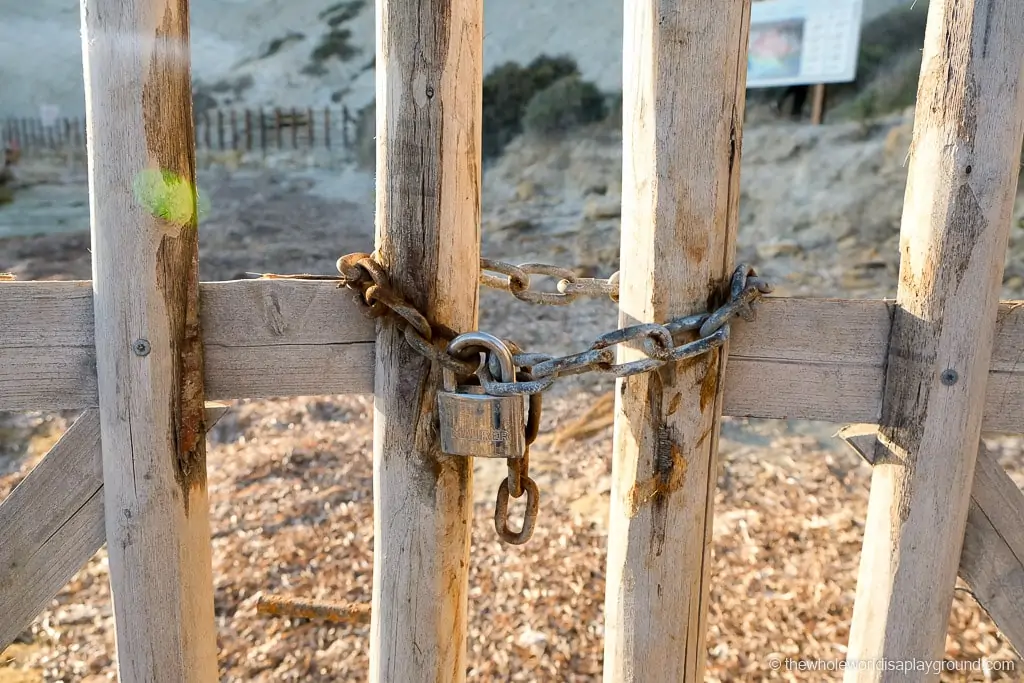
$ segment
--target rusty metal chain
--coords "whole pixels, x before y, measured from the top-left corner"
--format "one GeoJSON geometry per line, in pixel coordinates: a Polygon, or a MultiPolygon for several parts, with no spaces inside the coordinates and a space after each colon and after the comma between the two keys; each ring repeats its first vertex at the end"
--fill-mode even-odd
{"type": "MultiPolygon", "coordinates": [[[[506,461],[508,470],[507,477],[502,481],[497,494],[494,519],[496,533],[505,542],[515,545],[525,544],[532,537],[536,524],[539,508],[539,492],[536,484],[529,476],[530,445],[537,439],[539,434],[542,404],[542,394],[538,393],[529,396],[529,411],[525,431],[525,452],[521,458],[511,458],[506,461]],[[519,532],[510,531],[508,523],[508,513],[509,497],[519,499],[525,493],[527,497],[523,525],[519,532]]],[[[528,371],[519,370],[516,377],[528,382],[534,380],[528,371]]],[[[482,363],[481,369],[486,366],[482,363]]]]}
{"type": "Polygon", "coordinates": [[[541,263],[526,263],[517,265],[497,260],[481,259],[481,270],[480,283],[484,286],[509,292],[522,301],[529,303],[548,305],[568,305],[581,296],[596,297],[606,296],[618,302],[619,272],[616,272],[606,279],[577,277],[572,269],[541,263]],[[532,275],[541,275],[560,278],[557,284],[558,292],[543,292],[530,289],[532,275]],[[490,271],[502,274],[504,278],[483,272],[490,271]]]}
{"type": "MultiPolygon", "coordinates": [[[[477,374],[486,392],[493,396],[533,395],[545,391],[559,378],[589,372],[625,377],[654,370],[668,363],[689,359],[722,346],[729,337],[731,320],[738,316],[749,321],[753,319],[751,304],[774,289],[768,281],[758,277],[750,264],[739,264],[732,275],[729,300],[715,311],[682,317],[663,323],[643,323],[615,330],[598,337],[586,351],[559,357],[538,353],[524,353],[513,344],[515,366],[529,370],[532,380],[501,383],[493,378],[499,374],[493,362],[490,369],[446,353],[443,345],[434,345],[436,340],[451,341],[440,337],[423,314],[393,291],[383,269],[371,254],[353,253],[337,259],[339,276],[261,274],[265,278],[318,279],[340,280],[339,286],[358,290],[368,315],[375,318],[389,313],[403,326],[405,338],[412,348],[425,357],[462,376],[477,374]],[[646,358],[615,365],[614,345],[640,340],[646,358]],[[674,335],[692,331],[699,332],[696,340],[675,346],[674,335]]],[[[617,301],[619,272],[606,279],[577,278],[570,269],[539,263],[514,264],[481,258],[481,268],[504,274],[505,279],[483,273],[480,280],[483,285],[509,291],[522,300],[537,304],[565,305],[579,296],[606,295],[617,301]],[[529,290],[531,273],[561,277],[557,293],[529,290]]]]}
{"type": "MultiPolygon", "coordinates": [[[[445,351],[450,340],[433,328],[425,316],[392,289],[387,275],[373,254],[353,253],[337,259],[340,276],[259,274],[264,278],[335,280],[343,287],[357,291],[363,309],[369,317],[389,316],[403,328],[404,338],[416,352],[461,376],[476,375],[486,394],[497,397],[529,396],[529,412],[526,427],[526,449],[523,457],[507,459],[508,474],[499,487],[494,514],[495,530],[501,539],[516,546],[527,542],[535,530],[539,505],[539,493],[535,482],[529,476],[529,448],[539,433],[542,393],[561,377],[591,372],[623,377],[653,371],[667,364],[693,358],[723,346],[730,336],[730,322],[736,317],[753,320],[752,304],[773,290],[771,284],[758,276],[749,264],[739,264],[732,275],[728,301],[714,311],[677,318],[664,323],[642,323],[615,330],[598,337],[585,351],[558,357],[540,353],[526,353],[512,341],[504,340],[512,354],[517,373],[511,383],[493,379],[501,376],[497,355],[486,352],[457,357],[445,351]],[[527,496],[523,526],[517,533],[509,528],[508,518],[509,499],[527,496]],[[615,345],[638,341],[645,357],[616,365],[615,345]],[[676,345],[675,336],[685,332],[697,332],[697,339],[676,345]],[[474,363],[466,358],[473,355],[481,359],[474,363]]],[[[513,264],[481,258],[481,269],[503,274],[504,278],[481,272],[481,285],[508,291],[524,302],[548,305],[566,305],[581,296],[606,296],[618,301],[619,272],[606,279],[577,277],[571,269],[540,263],[513,264]],[[556,293],[530,289],[532,274],[560,278],[556,293]]]]}
{"type": "Polygon", "coordinates": [[[643,323],[615,330],[598,337],[586,351],[559,357],[536,353],[514,353],[515,366],[528,369],[534,381],[501,382],[494,379],[494,367],[481,367],[477,373],[484,389],[489,395],[501,397],[544,392],[560,377],[592,372],[623,377],[652,371],[666,364],[692,358],[722,346],[729,338],[731,320],[738,316],[749,321],[753,319],[752,303],[774,289],[767,281],[757,277],[752,267],[743,263],[735,269],[731,280],[730,297],[726,304],[711,313],[702,313],[670,320],[664,324],[643,323]],[[646,358],[615,365],[614,345],[640,340],[646,358]],[[699,337],[695,340],[675,346],[674,335],[697,330],[699,337]]]}

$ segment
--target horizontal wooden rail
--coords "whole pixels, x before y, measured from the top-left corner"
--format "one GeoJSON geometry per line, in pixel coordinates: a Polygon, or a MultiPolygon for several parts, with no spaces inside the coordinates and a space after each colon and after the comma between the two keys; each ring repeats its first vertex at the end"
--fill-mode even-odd
{"type": "MultiPolygon", "coordinates": [[[[210,400],[363,393],[373,392],[375,323],[363,315],[352,294],[327,281],[242,280],[202,283],[200,293],[206,355],[206,396],[210,400]]],[[[848,423],[875,423],[879,418],[892,303],[879,300],[767,298],[758,304],[755,322],[735,322],[726,381],[724,415],[744,417],[818,420],[848,423]]],[[[90,281],[69,282],[16,282],[0,284],[0,410],[45,410],[90,408],[97,406],[90,281]]],[[[987,391],[984,431],[1024,434],[1024,302],[1004,302],[1000,305],[994,351],[987,391]]]]}
{"type": "MultiPolygon", "coordinates": [[[[272,280],[245,280],[202,284],[200,292],[205,350],[207,400],[373,392],[374,322],[363,315],[347,291],[338,289],[334,283],[272,280]]],[[[4,283],[0,296],[0,410],[47,410],[97,407],[91,281],[4,283]]]]}

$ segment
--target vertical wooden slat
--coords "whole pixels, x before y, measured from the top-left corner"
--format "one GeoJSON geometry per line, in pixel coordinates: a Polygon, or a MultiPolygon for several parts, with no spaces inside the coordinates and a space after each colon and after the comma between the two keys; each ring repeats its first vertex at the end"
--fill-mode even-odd
{"type": "MultiPolygon", "coordinates": [[[[740,147],[744,105],[750,0],[723,0],[713,5],[681,0],[637,0],[626,5],[624,38],[624,143],[620,326],[659,321],[706,310],[713,293],[720,294],[732,274],[738,218],[740,147]]],[[[604,681],[615,682],[703,681],[713,496],[717,472],[718,421],[721,413],[725,353],[725,349],[685,362],[617,381],[607,581],[604,681]]],[[[638,349],[619,347],[618,363],[642,357],[638,349]]]]}
{"type": "MultiPolygon", "coordinates": [[[[478,303],[482,93],[482,0],[440,0],[412,3],[396,0],[377,0],[377,154],[376,249],[395,289],[426,315],[433,325],[458,332],[476,329],[478,303]]],[[[381,319],[376,346],[374,455],[374,570],[369,679],[375,683],[458,682],[465,679],[468,572],[472,501],[472,459],[443,455],[437,438],[436,393],[441,387],[441,369],[414,352],[392,321],[381,319]]]]}
{"type": "Polygon", "coordinates": [[[291,122],[291,139],[292,149],[297,149],[299,121],[297,109],[293,107],[290,112],[291,122]]]}
{"type": "MultiPolygon", "coordinates": [[[[1020,85],[1024,57],[1024,6],[1017,0],[935,0],[930,4],[902,224],[900,276],[890,342],[878,448],[874,468],[848,655],[850,661],[941,661],[973,480],[1000,287],[1018,177],[1024,118],[1024,88],[1020,85]]],[[[846,681],[938,681],[938,670],[910,672],[863,667],[847,667],[846,681]]]]}
{"type": "Polygon", "coordinates": [[[252,133],[252,114],[250,109],[246,108],[245,113],[244,121],[245,133],[244,131],[245,139],[245,152],[251,152],[253,144],[252,133]]]}
{"type": "Polygon", "coordinates": [[[812,98],[811,123],[814,125],[821,125],[824,119],[826,99],[826,84],[820,83],[812,86],[811,90],[812,98]]]}
{"type": "Polygon", "coordinates": [[[349,142],[349,136],[348,129],[351,118],[347,105],[342,107],[342,130],[343,146],[346,150],[350,147],[349,142]]]}
{"type": "Polygon", "coordinates": [[[205,149],[209,150],[212,148],[211,139],[211,125],[209,111],[207,110],[203,112],[203,137],[205,149]]]}
{"type": "Polygon", "coordinates": [[[194,135],[191,93],[188,0],[84,0],[82,4],[82,39],[85,72],[97,377],[103,458],[104,501],[119,674],[122,683],[161,681],[213,682],[218,681],[206,472],[203,355],[199,317],[194,135]]]}
{"type": "Polygon", "coordinates": [[[222,110],[218,109],[216,113],[217,119],[217,126],[218,148],[221,152],[225,148],[224,131],[224,119],[222,110]]]}
{"type": "Polygon", "coordinates": [[[262,106],[259,111],[260,137],[261,152],[265,157],[266,151],[266,122],[265,111],[262,106]]]}
{"type": "Polygon", "coordinates": [[[324,111],[324,137],[325,145],[328,150],[331,148],[330,123],[330,108],[325,106],[324,111]]]}
{"type": "Polygon", "coordinates": [[[233,108],[230,112],[230,118],[231,146],[231,150],[237,150],[238,148],[237,117],[236,112],[233,108]]]}
{"type": "Polygon", "coordinates": [[[282,147],[282,124],[280,108],[275,108],[274,113],[276,136],[276,146],[279,151],[282,147]]]}
{"type": "Polygon", "coordinates": [[[313,149],[315,142],[315,124],[314,111],[312,107],[307,109],[307,145],[309,149],[313,149]]]}

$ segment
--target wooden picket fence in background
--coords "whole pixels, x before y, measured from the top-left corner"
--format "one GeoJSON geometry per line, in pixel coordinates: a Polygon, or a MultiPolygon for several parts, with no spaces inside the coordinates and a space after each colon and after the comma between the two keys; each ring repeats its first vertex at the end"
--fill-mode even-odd
{"type": "MultiPolygon", "coordinates": [[[[352,150],[359,120],[346,105],[337,107],[285,107],[206,110],[198,114],[195,121],[195,144],[197,150],[221,151],[240,150],[244,152],[288,150],[352,150]]],[[[37,118],[6,118],[0,125],[0,139],[5,145],[15,143],[25,155],[86,149],[85,117],[61,117],[50,123],[37,118]]]]}

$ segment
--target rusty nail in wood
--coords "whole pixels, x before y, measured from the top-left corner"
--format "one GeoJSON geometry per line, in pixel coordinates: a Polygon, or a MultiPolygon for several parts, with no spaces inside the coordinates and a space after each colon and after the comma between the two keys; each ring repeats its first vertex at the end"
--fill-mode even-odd
{"type": "Polygon", "coordinates": [[[266,616],[273,616],[323,620],[336,623],[361,624],[369,623],[370,617],[370,605],[365,603],[332,603],[275,596],[260,596],[257,602],[257,613],[266,616]]]}

